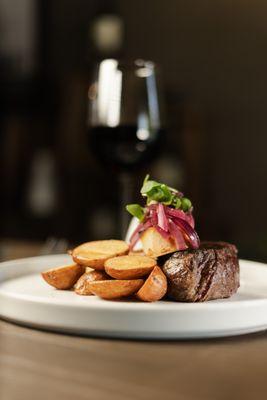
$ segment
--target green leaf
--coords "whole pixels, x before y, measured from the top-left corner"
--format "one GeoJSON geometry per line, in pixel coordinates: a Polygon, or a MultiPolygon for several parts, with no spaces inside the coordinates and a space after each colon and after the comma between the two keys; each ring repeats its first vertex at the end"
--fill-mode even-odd
{"type": "Polygon", "coordinates": [[[181,207],[182,203],[181,199],[178,197],[174,197],[173,202],[173,206],[177,209],[179,209],[181,207]]]}
{"type": "Polygon", "coordinates": [[[187,198],[185,198],[185,197],[181,199],[182,204],[182,208],[184,212],[190,211],[189,210],[192,206],[192,205],[191,201],[187,198]]]}
{"type": "Polygon", "coordinates": [[[165,204],[169,203],[169,205],[172,199],[172,194],[168,186],[164,184],[161,184],[160,188],[163,194],[163,196],[162,200],[164,203],[165,204]]]}
{"type": "Polygon", "coordinates": [[[192,206],[191,201],[186,198],[181,198],[178,191],[166,185],[153,180],[149,180],[149,175],[146,175],[141,190],[141,194],[147,198],[147,204],[151,204],[153,202],[159,202],[165,205],[174,207],[177,209],[181,209],[186,212],[189,211],[192,206]]]}
{"type": "Polygon", "coordinates": [[[150,201],[152,200],[156,201],[160,201],[160,200],[162,196],[162,192],[160,188],[160,186],[156,186],[154,187],[149,191],[147,195],[150,201]]]}
{"type": "Polygon", "coordinates": [[[139,221],[142,221],[144,217],[144,208],[142,207],[138,204],[130,204],[126,206],[126,210],[133,216],[139,219],[139,221]]]}
{"type": "Polygon", "coordinates": [[[172,195],[169,189],[165,184],[161,184],[157,182],[153,181],[147,181],[141,190],[141,193],[146,195],[148,199],[148,202],[154,201],[161,202],[165,204],[169,204],[171,203],[172,195]]]}
{"type": "Polygon", "coordinates": [[[144,177],[143,185],[149,180],[150,176],[149,174],[146,174],[145,179],[144,177]]]}
{"type": "Polygon", "coordinates": [[[158,182],[150,180],[146,180],[148,181],[145,181],[141,189],[141,194],[145,195],[149,195],[150,192],[154,189],[160,186],[160,184],[158,182]]]}

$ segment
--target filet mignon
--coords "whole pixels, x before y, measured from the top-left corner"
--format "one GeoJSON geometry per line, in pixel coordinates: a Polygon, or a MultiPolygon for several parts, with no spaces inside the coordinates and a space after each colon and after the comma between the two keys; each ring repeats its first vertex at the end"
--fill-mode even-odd
{"type": "Polygon", "coordinates": [[[172,254],[164,263],[162,268],[168,280],[168,297],[176,301],[191,302],[199,302],[230,297],[236,292],[239,286],[239,265],[236,246],[223,242],[203,242],[198,250],[192,250],[178,251],[172,254]]]}

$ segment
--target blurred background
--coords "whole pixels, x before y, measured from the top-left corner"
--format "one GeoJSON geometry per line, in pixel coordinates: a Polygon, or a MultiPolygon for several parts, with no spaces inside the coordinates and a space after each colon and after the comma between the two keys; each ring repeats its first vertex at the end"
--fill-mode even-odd
{"type": "Polygon", "coordinates": [[[267,3],[262,0],[247,1],[243,0],[192,1],[188,0],[115,0],[0,0],[0,188],[0,243],[39,244],[52,237],[63,239],[71,244],[92,239],[119,237],[118,214],[121,190],[116,171],[101,165],[88,141],[88,91],[96,63],[105,58],[117,58],[131,61],[140,58],[152,60],[160,67],[161,92],[165,107],[163,144],[157,157],[134,171],[130,189],[136,191],[133,201],[139,201],[138,190],[147,171],[154,178],[182,190],[193,201],[198,233],[202,239],[224,240],[236,243],[242,257],[267,261],[266,201],[267,197],[266,175],[267,165],[267,53],[267,3]]]}

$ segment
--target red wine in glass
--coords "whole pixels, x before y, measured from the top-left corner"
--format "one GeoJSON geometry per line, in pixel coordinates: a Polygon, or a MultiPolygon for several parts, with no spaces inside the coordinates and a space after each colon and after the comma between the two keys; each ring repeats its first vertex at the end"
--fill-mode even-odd
{"type": "Polygon", "coordinates": [[[94,153],[102,164],[120,171],[133,171],[148,164],[156,157],[160,150],[160,146],[162,135],[162,129],[158,129],[149,131],[140,129],[136,126],[132,125],[120,125],[116,127],[96,126],[91,128],[89,132],[89,139],[94,153]]]}
{"type": "MultiPolygon", "coordinates": [[[[121,184],[121,196],[120,201],[124,210],[126,204],[132,201],[130,191],[132,175],[142,167],[147,166],[159,154],[163,141],[163,131],[162,116],[156,68],[155,64],[149,61],[138,60],[129,65],[113,59],[102,60],[98,66],[95,80],[89,89],[90,110],[88,122],[89,145],[99,161],[107,170],[111,169],[117,173],[118,179],[121,184]]],[[[122,234],[125,234],[127,223],[127,214],[122,211],[122,234]]]]}

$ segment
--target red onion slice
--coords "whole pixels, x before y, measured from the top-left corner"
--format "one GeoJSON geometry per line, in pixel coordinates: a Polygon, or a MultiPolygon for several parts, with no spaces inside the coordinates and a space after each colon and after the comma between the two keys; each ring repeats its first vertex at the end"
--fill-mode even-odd
{"type": "Polygon", "coordinates": [[[150,213],[150,216],[151,222],[154,227],[158,226],[158,216],[156,211],[152,209],[150,213]]]}
{"type": "Polygon", "coordinates": [[[181,210],[173,209],[160,203],[156,204],[153,204],[147,207],[145,218],[145,222],[139,224],[133,233],[130,239],[130,247],[133,248],[140,238],[140,234],[152,226],[161,234],[161,236],[168,240],[171,235],[174,239],[176,244],[177,250],[183,250],[188,248],[187,243],[194,249],[198,248],[200,243],[199,238],[194,228],[194,219],[191,213],[186,213],[181,210]]]}
{"type": "Polygon", "coordinates": [[[152,226],[152,224],[151,220],[147,220],[143,225],[143,227],[142,231],[146,230],[147,229],[152,226]]]}
{"type": "Polygon", "coordinates": [[[168,207],[166,207],[166,212],[167,216],[178,218],[180,218],[184,220],[188,219],[187,218],[187,216],[185,212],[181,210],[177,209],[173,209],[168,207]]]}
{"type": "Polygon", "coordinates": [[[171,220],[169,220],[169,224],[170,232],[175,241],[175,243],[178,251],[179,250],[183,250],[187,249],[188,246],[186,244],[183,235],[181,231],[175,223],[171,220]]]}
{"type": "Polygon", "coordinates": [[[195,225],[195,223],[193,215],[190,213],[191,214],[186,214],[187,218],[187,221],[192,228],[194,229],[195,225]]]}
{"type": "Polygon", "coordinates": [[[140,237],[139,232],[136,232],[134,235],[133,233],[130,239],[130,249],[132,250],[138,241],[139,241],[140,237]]]}
{"type": "Polygon", "coordinates": [[[163,231],[168,232],[169,228],[168,220],[165,214],[165,209],[163,205],[164,204],[159,203],[158,206],[158,212],[157,217],[158,215],[158,225],[163,231]]]}
{"type": "Polygon", "coordinates": [[[130,248],[133,249],[133,248],[138,241],[139,239],[140,230],[141,232],[143,229],[144,224],[143,223],[139,223],[135,230],[133,232],[130,238],[130,248]]]}
{"type": "Polygon", "coordinates": [[[165,211],[166,215],[171,217],[178,218],[179,218],[186,221],[190,224],[193,229],[195,225],[194,219],[191,213],[188,214],[181,210],[174,209],[167,207],[166,206],[165,211]]]}
{"type": "Polygon", "coordinates": [[[195,249],[199,248],[200,242],[199,238],[196,232],[187,221],[178,218],[174,218],[174,222],[184,233],[188,239],[192,248],[195,249]]]}
{"type": "Polygon", "coordinates": [[[147,209],[152,210],[156,210],[157,209],[157,205],[159,204],[155,203],[157,204],[149,204],[151,205],[147,206],[147,209]]]}

